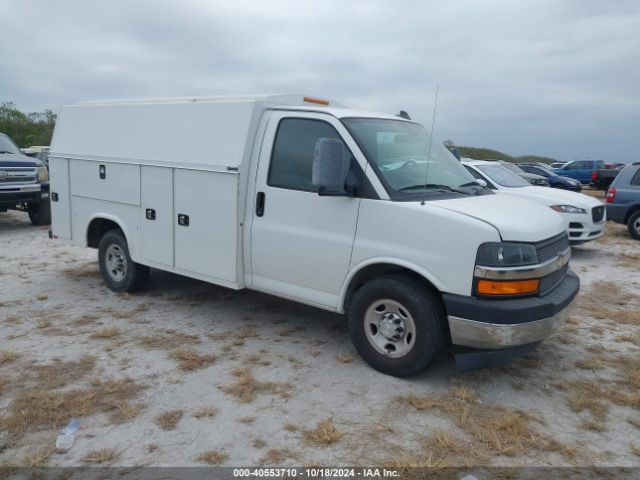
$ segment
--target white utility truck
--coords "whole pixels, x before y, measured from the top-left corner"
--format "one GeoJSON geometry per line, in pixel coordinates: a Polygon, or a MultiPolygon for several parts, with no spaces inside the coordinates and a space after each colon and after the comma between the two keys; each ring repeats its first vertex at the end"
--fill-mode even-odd
{"type": "Polygon", "coordinates": [[[115,292],[141,289],[152,267],[235,289],[250,288],[347,315],[352,342],[365,360],[378,371],[397,376],[414,375],[426,367],[441,346],[453,346],[461,369],[488,365],[528,351],[560,327],[579,288],[578,277],[568,269],[570,249],[563,219],[550,208],[483,188],[440,143],[433,142],[423,126],[402,117],[347,109],[332,101],[294,95],[158,99],[82,103],[61,109],[50,152],[52,215],[52,236],[96,249],[104,282],[115,292]]]}

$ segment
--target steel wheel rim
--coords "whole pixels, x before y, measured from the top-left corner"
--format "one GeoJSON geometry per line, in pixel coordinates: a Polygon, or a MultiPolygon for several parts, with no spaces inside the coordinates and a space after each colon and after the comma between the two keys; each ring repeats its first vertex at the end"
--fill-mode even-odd
{"type": "Polygon", "coordinates": [[[371,304],[364,315],[364,328],[367,339],[371,345],[378,353],[391,358],[398,358],[407,355],[412,349],[416,341],[416,332],[414,320],[408,309],[398,302],[390,299],[380,299],[371,304]]]}
{"type": "Polygon", "coordinates": [[[114,281],[122,281],[126,275],[127,271],[127,260],[123,249],[118,244],[111,244],[107,249],[105,255],[105,266],[108,274],[114,281]]]}
{"type": "Polygon", "coordinates": [[[639,217],[637,218],[636,218],[633,224],[633,227],[638,234],[640,234],[640,217],[639,217]]]}

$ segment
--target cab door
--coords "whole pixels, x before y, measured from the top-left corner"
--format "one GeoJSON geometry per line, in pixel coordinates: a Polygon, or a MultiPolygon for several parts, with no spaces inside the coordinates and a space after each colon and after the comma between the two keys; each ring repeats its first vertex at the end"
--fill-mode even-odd
{"type": "MultiPolygon", "coordinates": [[[[328,115],[308,112],[273,112],[267,126],[258,164],[254,196],[250,241],[250,269],[253,288],[332,308],[336,307],[340,290],[349,268],[356,228],[360,199],[352,196],[320,196],[312,185],[312,169],[316,139],[333,138],[342,140],[349,135],[338,120],[328,115]]],[[[351,169],[361,169],[345,144],[346,153],[351,159],[351,169]]]]}

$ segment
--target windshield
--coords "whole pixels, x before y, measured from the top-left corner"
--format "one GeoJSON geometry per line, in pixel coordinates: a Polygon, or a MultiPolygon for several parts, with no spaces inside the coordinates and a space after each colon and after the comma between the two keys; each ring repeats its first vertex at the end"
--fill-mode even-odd
{"type": "Polygon", "coordinates": [[[10,138],[5,135],[0,135],[0,153],[22,154],[17,146],[13,142],[10,138]]]}
{"type": "Polygon", "coordinates": [[[422,125],[399,120],[368,118],[347,118],[343,122],[359,144],[370,162],[378,172],[390,194],[413,195],[417,192],[421,193],[430,192],[436,193],[445,189],[454,189],[475,184],[474,178],[466,171],[455,157],[440,142],[434,141],[429,152],[429,135],[422,125]]]}
{"type": "Polygon", "coordinates": [[[506,162],[500,162],[500,164],[514,173],[518,174],[523,173],[524,173],[524,171],[516,165],[506,162]]]}
{"type": "Polygon", "coordinates": [[[514,188],[530,186],[530,184],[526,181],[500,164],[490,165],[477,165],[475,166],[491,179],[493,182],[505,187],[514,188]]]}

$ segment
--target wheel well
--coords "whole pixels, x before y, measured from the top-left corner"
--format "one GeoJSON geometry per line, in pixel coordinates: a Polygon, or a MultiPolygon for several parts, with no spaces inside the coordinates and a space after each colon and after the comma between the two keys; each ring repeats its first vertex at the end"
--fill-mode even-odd
{"type": "Polygon", "coordinates": [[[627,212],[625,216],[624,223],[626,224],[629,220],[632,215],[637,211],[640,210],[640,205],[635,205],[631,207],[630,207],[627,212]]]}
{"type": "Polygon", "coordinates": [[[116,229],[122,231],[119,225],[114,221],[101,218],[95,218],[90,222],[87,233],[87,243],[88,247],[97,248],[102,237],[108,231],[116,229]]]}
{"type": "Polygon", "coordinates": [[[381,263],[370,265],[359,271],[353,278],[350,283],[345,296],[344,305],[345,312],[348,311],[350,299],[357,290],[369,281],[382,276],[391,275],[403,275],[414,279],[420,283],[424,288],[432,291],[438,298],[445,313],[445,317],[441,319],[442,322],[443,334],[445,338],[450,338],[449,327],[446,315],[446,307],[442,300],[441,293],[431,282],[421,275],[414,271],[398,265],[381,263]]]}
{"type": "Polygon", "coordinates": [[[382,276],[391,275],[404,275],[412,278],[416,280],[426,288],[430,289],[434,293],[440,298],[441,296],[437,288],[429,281],[421,275],[412,270],[398,265],[382,263],[370,265],[360,270],[352,279],[350,283],[345,296],[344,305],[346,311],[348,308],[348,303],[350,299],[357,290],[369,281],[382,276]]]}

